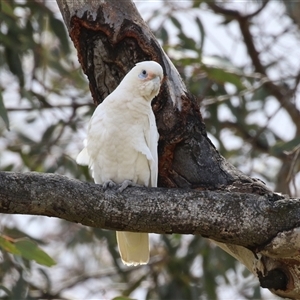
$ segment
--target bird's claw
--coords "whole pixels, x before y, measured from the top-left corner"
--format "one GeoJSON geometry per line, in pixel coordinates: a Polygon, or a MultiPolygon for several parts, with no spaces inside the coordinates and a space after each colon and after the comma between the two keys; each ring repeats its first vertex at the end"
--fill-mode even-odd
{"type": "Polygon", "coordinates": [[[116,186],[116,183],[111,180],[109,180],[105,182],[102,184],[103,189],[105,190],[109,188],[112,188],[116,186]]]}
{"type": "Polygon", "coordinates": [[[138,186],[139,186],[139,185],[130,180],[125,180],[120,186],[118,189],[118,193],[119,191],[120,193],[124,191],[126,188],[132,186],[130,187],[138,186]]]}

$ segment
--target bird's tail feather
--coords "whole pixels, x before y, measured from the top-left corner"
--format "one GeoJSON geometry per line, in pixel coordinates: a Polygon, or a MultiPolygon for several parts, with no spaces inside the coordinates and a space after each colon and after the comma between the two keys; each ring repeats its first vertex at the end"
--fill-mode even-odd
{"type": "Polygon", "coordinates": [[[116,232],[118,246],[122,261],[126,265],[133,265],[135,266],[141,264],[147,264],[149,260],[149,237],[147,233],[120,232],[116,232]]]}

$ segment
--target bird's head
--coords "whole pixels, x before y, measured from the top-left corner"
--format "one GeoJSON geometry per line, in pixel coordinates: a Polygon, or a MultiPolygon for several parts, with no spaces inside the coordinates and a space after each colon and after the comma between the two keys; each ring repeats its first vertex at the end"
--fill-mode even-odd
{"type": "Polygon", "coordinates": [[[123,82],[127,84],[138,93],[148,101],[150,101],[159,93],[160,87],[163,77],[163,70],[160,64],[153,61],[145,61],[143,62],[137,63],[135,67],[124,77],[123,82]]]}

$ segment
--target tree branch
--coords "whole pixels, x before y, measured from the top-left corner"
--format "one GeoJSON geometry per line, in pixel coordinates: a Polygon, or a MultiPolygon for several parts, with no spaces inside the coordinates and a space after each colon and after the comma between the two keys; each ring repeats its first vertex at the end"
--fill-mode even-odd
{"type": "Polygon", "coordinates": [[[8,214],[18,214],[41,215],[59,218],[89,226],[112,230],[161,233],[200,234],[215,240],[243,246],[252,249],[265,244],[275,237],[278,232],[289,230],[298,226],[300,221],[300,199],[290,199],[275,193],[260,195],[230,191],[204,191],[156,188],[128,188],[122,193],[118,193],[116,189],[103,190],[101,186],[91,183],[86,183],[59,175],[36,173],[18,173],[0,172],[0,212],[8,214]],[[224,207],[226,207],[226,215],[224,215],[224,207]],[[285,218],[286,214],[290,218],[285,218]]]}
{"type": "MultiPolygon", "coordinates": [[[[89,226],[115,230],[126,230],[138,232],[198,234],[215,240],[219,246],[242,262],[260,279],[262,286],[268,287],[279,295],[288,296],[297,295],[297,269],[299,265],[298,249],[300,214],[300,199],[293,199],[270,192],[261,195],[236,192],[233,187],[223,191],[206,191],[154,188],[128,188],[121,194],[115,189],[103,190],[101,186],[72,179],[56,174],[0,172],[0,212],[8,214],[20,214],[41,215],[59,218],[89,226]]],[[[260,185],[259,181],[256,186],[260,190],[260,185]]]]}

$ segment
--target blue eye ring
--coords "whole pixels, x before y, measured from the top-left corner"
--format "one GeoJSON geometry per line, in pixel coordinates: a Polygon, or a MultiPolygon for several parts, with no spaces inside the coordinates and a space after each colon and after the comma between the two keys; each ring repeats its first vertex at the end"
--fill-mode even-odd
{"type": "Polygon", "coordinates": [[[142,70],[142,71],[138,76],[139,78],[144,79],[148,76],[148,74],[146,70],[142,70]]]}

